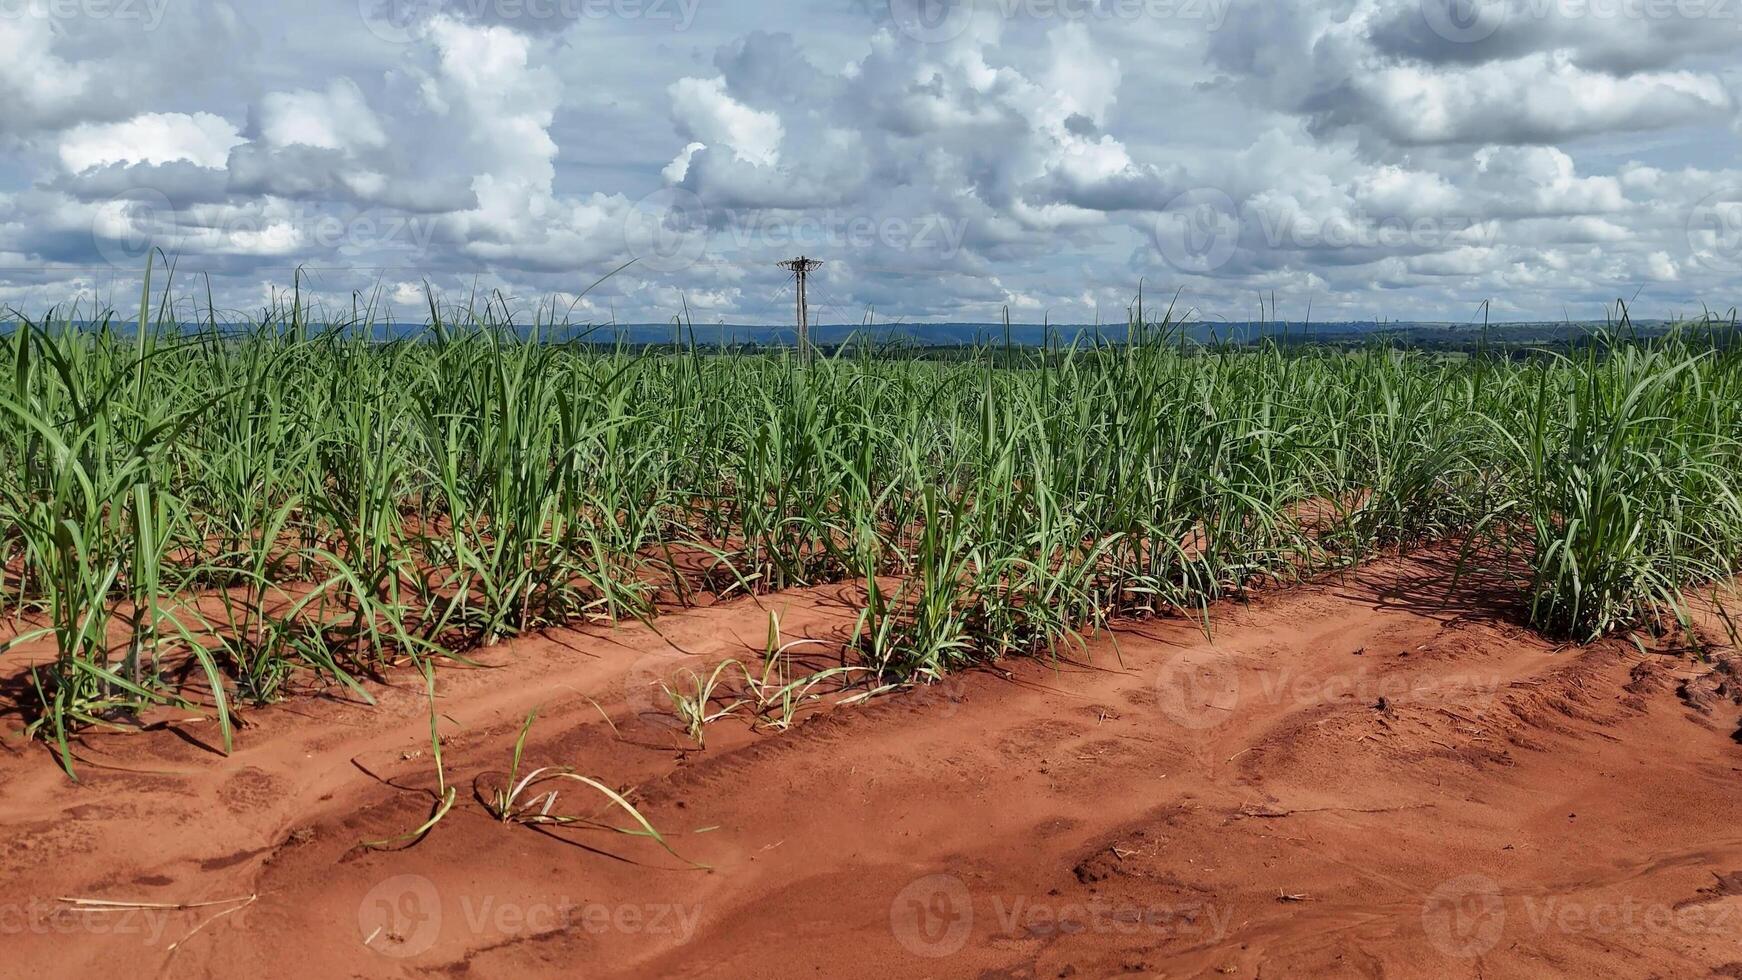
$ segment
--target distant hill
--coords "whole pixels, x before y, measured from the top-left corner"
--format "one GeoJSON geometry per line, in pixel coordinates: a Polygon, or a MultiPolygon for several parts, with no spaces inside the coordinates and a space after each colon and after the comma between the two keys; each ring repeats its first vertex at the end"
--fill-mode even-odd
{"type": "MultiPolygon", "coordinates": [[[[1411,345],[1463,347],[1482,342],[1484,335],[1493,343],[1563,343],[1615,328],[1600,322],[1527,322],[1484,325],[1415,321],[1352,321],[1317,323],[1253,322],[1200,322],[1183,325],[1186,337],[1198,343],[1248,343],[1267,338],[1297,342],[1357,343],[1386,336],[1411,345]]],[[[813,343],[834,347],[852,340],[935,346],[1001,345],[1007,341],[1017,346],[1064,345],[1076,342],[1124,343],[1128,335],[1125,324],[1095,326],[1084,324],[1011,324],[975,322],[938,323],[893,323],[871,326],[831,324],[812,327],[813,343]]],[[[699,345],[790,345],[796,342],[795,328],[733,324],[699,324],[679,328],[666,324],[629,324],[574,328],[596,341],[619,339],[630,344],[695,343],[699,345]]],[[[1627,329],[1652,336],[1670,329],[1670,321],[1634,321],[1627,329]]],[[[1182,325],[1173,325],[1171,336],[1178,337],[1182,325]]]]}
{"type": "MultiPolygon", "coordinates": [[[[1421,321],[1259,322],[1198,322],[1168,327],[1170,339],[1178,339],[1182,330],[1191,342],[1248,344],[1268,338],[1284,342],[1357,346],[1379,341],[1426,349],[1472,349],[1483,344],[1503,347],[1562,346],[1579,343],[1603,332],[1656,336],[1675,326],[1670,320],[1631,321],[1622,329],[1600,322],[1519,322],[1484,325],[1421,321]]],[[[829,324],[812,327],[813,343],[831,349],[848,343],[943,348],[1014,345],[1022,347],[1121,344],[1128,338],[1126,325],[1052,324],[1010,324],[978,322],[886,323],[872,326],[829,324]]],[[[697,324],[678,327],[668,323],[573,325],[542,329],[548,340],[636,346],[696,345],[704,347],[776,347],[796,344],[794,327],[739,324],[697,324]]],[[[376,335],[384,339],[418,337],[428,330],[421,322],[377,324],[376,335]]],[[[253,329],[248,323],[219,324],[225,331],[244,332],[253,329]]],[[[110,322],[111,330],[132,334],[133,322],[110,322]]],[[[1714,323],[1728,335],[1736,325],[1714,323]]],[[[14,328],[15,324],[0,321],[0,333],[14,328]]],[[[205,328],[205,324],[188,324],[189,333],[205,328]]]]}

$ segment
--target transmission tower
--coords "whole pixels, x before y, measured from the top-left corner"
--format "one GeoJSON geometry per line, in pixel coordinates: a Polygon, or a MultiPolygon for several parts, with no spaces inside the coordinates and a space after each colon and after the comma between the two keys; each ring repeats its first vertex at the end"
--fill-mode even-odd
{"type": "Polygon", "coordinates": [[[796,281],[796,314],[798,342],[801,363],[808,366],[811,358],[809,335],[807,296],[807,278],[809,273],[818,269],[823,265],[821,261],[802,256],[796,259],[779,263],[780,267],[794,274],[796,281]]]}

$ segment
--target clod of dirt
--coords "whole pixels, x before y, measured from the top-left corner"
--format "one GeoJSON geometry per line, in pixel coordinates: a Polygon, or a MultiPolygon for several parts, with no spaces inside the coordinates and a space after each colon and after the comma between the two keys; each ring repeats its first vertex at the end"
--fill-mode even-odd
{"type": "Polygon", "coordinates": [[[1742,871],[1735,871],[1728,874],[1714,874],[1714,884],[1698,890],[1695,897],[1678,903],[1674,908],[1679,909],[1707,904],[1733,896],[1742,895],[1742,871]]]}
{"type": "Polygon", "coordinates": [[[1628,683],[1623,688],[1628,694],[1643,697],[1661,693],[1669,684],[1666,667],[1660,658],[1651,657],[1634,665],[1630,671],[1628,683]]]}
{"type": "Polygon", "coordinates": [[[1092,884],[1100,882],[1121,873],[1118,867],[1118,859],[1109,849],[1079,863],[1073,869],[1073,875],[1080,884],[1092,884]]]}
{"type": "Polygon", "coordinates": [[[1709,671],[1697,677],[1682,681],[1677,690],[1677,695],[1684,704],[1705,716],[1711,716],[1716,708],[1742,705],[1742,670],[1734,656],[1725,656],[1718,659],[1709,671]]]}
{"type": "Polygon", "coordinates": [[[1116,842],[1100,849],[1078,863],[1072,870],[1077,881],[1082,884],[1094,884],[1116,876],[1130,876],[1135,873],[1125,866],[1125,857],[1137,853],[1148,838],[1147,832],[1139,830],[1133,835],[1130,843],[1116,842]]]}

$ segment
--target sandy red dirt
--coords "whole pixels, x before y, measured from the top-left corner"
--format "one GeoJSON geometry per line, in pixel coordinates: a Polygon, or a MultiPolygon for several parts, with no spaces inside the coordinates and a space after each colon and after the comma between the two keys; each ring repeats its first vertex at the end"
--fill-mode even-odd
{"type": "MultiPolygon", "coordinates": [[[[1742,976],[1742,755],[1734,681],[1686,657],[1642,652],[1623,642],[1559,649],[1520,627],[1474,590],[1449,588],[1445,568],[1419,557],[1213,609],[1213,640],[1188,621],[1149,621],[1091,642],[1065,663],[1016,662],[866,705],[820,710],[786,733],[753,732],[738,718],[713,725],[701,752],[661,712],[655,679],[681,666],[760,652],[770,607],[781,610],[787,634],[838,641],[853,621],[849,590],[825,587],[677,613],[650,629],[555,633],[492,651],[493,668],[441,674],[443,751],[460,803],[423,841],[401,851],[364,851],[357,843],[407,832],[429,816],[434,782],[423,693],[414,682],[381,691],[379,707],[306,697],[251,714],[230,758],[211,752],[212,724],[87,740],[82,784],[70,785],[40,746],[9,740],[0,756],[0,975],[236,977],[1293,977],[1742,976]],[[499,784],[525,712],[541,704],[526,763],[563,765],[627,788],[695,870],[645,840],[597,830],[537,829],[494,822],[473,793],[499,784]],[[63,896],[176,905],[251,897],[257,901],[181,911],[72,911],[63,896]]],[[[570,811],[605,813],[579,788],[562,791],[570,811]]]]}

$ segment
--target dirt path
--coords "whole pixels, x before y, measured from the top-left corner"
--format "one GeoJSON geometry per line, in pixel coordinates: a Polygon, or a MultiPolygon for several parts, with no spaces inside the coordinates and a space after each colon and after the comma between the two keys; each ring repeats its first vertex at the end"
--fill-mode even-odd
{"type": "MultiPolygon", "coordinates": [[[[701,752],[656,707],[656,679],[683,665],[760,652],[770,607],[780,609],[788,637],[838,638],[853,621],[848,592],[821,588],[697,610],[607,636],[559,633],[500,651],[501,669],[443,674],[444,757],[460,802],[421,844],[398,852],[361,852],[356,843],[406,832],[428,818],[435,781],[421,689],[386,690],[379,708],[306,700],[257,713],[228,760],[200,746],[210,727],[93,741],[87,781],[69,788],[37,747],[0,754],[3,976],[173,975],[180,977],[843,977],[1742,976],[1742,747],[1731,739],[1741,710],[1715,677],[1692,682],[1710,714],[1691,708],[1677,690],[1699,668],[1619,644],[1562,652],[1496,616],[1479,595],[1448,593],[1444,569],[1415,558],[1216,610],[1213,641],[1187,622],[1150,622],[1093,643],[1068,665],[1014,664],[878,703],[818,713],[785,734],[752,733],[737,719],[713,725],[701,752]],[[597,830],[538,830],[493,822],[472,793],[499,784],[525,712],[542,703],[526,763],[566,765],[637,792],[643,809],[697,871],[645,840],[597,830]],[[260,896],[253,904],[182,911],[75,913],[52,901],[60,895],[180,903],[260,896]]],[[[603,800],[575,787],[557,810],[593,813],[603,800]]]]}

